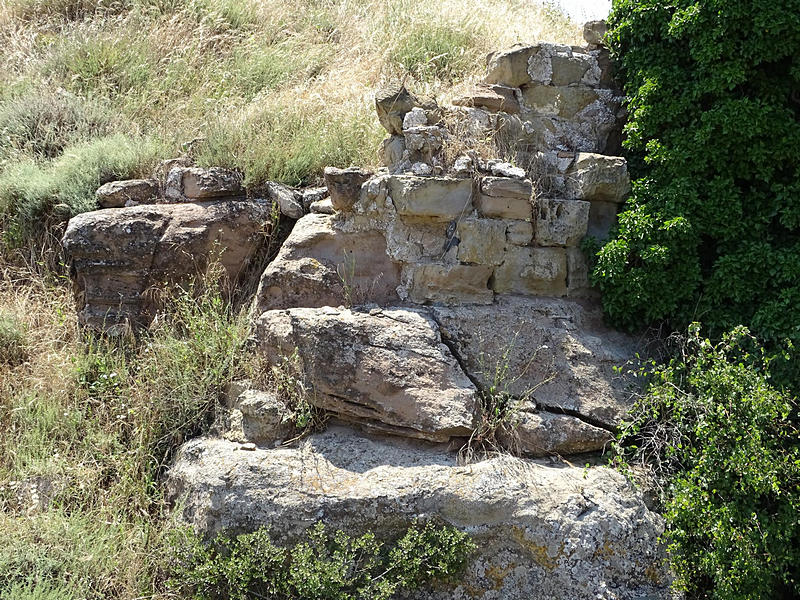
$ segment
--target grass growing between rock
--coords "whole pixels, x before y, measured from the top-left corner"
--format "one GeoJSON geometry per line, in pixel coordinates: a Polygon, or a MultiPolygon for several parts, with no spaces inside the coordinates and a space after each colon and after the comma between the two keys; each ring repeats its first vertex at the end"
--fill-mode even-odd
{"type": "Polygon", "coordinates": [[[15,358],[0,363],[0,532],[0,597],[119,598],[149,597],[160,590],[153,564],[165,523],[159,480],[179,443],[209,429],[226,384],[247,372],[243,351],[247,337],[246,316],[225,304],[215,287],[179,295],[169,312],[137,340],[82,339],[74,324],[73,307],[64,287],[41,284],[19,285],[6,270],[2,294],[4,354],[15,358]]]}

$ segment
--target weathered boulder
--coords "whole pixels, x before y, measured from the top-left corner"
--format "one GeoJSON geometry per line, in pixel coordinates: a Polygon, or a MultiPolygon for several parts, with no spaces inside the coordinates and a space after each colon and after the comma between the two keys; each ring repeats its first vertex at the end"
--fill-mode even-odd
{"type": "Polygon", "coordinates": [[[339,228],[339,215],[328,215],[312,213],[299,220],[282,246],[277,256],[267,267],[261,277],[255,301],[256,313],[279,308],[335,306],[373,302],[381,304],[395,304],[398,299],[396,289],[400,282],[400,267],[388,256],[384,234],[377,230],[347,231],[339,228]]]}
{"type": "Polygon", "coordinates": [[[289,438],[295,430],[294,421],[295,414],[272,392],[253,388],[248,380],[231,384],[227,393],[228,411],[224,438],[243,443],[272,444],[289,438]]]}
{"type": "Polygon", "coordinates": [[[262,202],[226,201],[177,204],[160,204],[94,211],[78,215],[70,220],[62,241],[73,280],[80,323],[99,329],[113,330],[118,324],[147,324],[158,307],[157,295],[150,293],[154,287],[184,282],[203,273],[212,260],[218,260],[230,282],[235,283],[246,270],[251,259],[265,243],[264,224],[269,220],[270,204],[262,202]]]}
{"type": "Polygon", "coordinates": [[[403,129],[403,120],[406,114],[419,104],[418,99],[399,82],[390,82],[385,85],[376,93],[375,102],[377,115],[382,126],[392,135],[402,135],[403,129]]]}
{"type": "Polygon", "coordinates": [[[227,198],[239,198],[245,195],[242,174],[235,170],[218,167],[203,168],[178,166],[172,168],[167,175],[165,187],[165,198],[171,201],[201,200],[226,197],[227,198]]]}
{"type": "Polygon", "coordinates": [[[377,309],[361,312],[327,307],[318,309],[300,308],[264,312],[256,321],[256,339],[259,348],[274,365],[283,364],[282,358],[296,352],[299,359],[294,376],[302,380],[309,392],[307,401],[344,419],[354,420],[365,426],[428,440],[445,441],[451,437],[469,435],[473,424],[477,391],[441,340],[437,326],[424,311],[409,309],[377,309]]]}
{"type": "Polygon", "coordinates": [[[99,205],[103,208],[117,208],[125,206],[128,203],[147,203],[153,201],[158,193],[158,185],[157,181],[150,179],[137,179],[111,182],[102,185],[96,192],[96,196],[99,205]]]}
{"type": "Polygon", "coordinates": [[[441,329],[441,334],[470,376],[486,388],[495,384],[493,378],[498,367],[507,369],[508,379],[502,383],[509,393],[518,397],[531,397],[540,406],[579,417],[591,424],[607,428],[616,426],[632,404],[626,379],[615,370],[635,356],[635,342],[630,337],[603,326],[601,308],[567,299],[507,297],[500,296],[492,306],[432,307],[433,314],[441,329]]]}
{"type": "Polygon", "coordinates": [[[351,167],[346,169],[340,169],[333,167],[326,167],[324,170],[324,177],[327,188],[330,195],[331,202],[335,210],[340,211],[347,211],[352,209],[354,203],[358,200],[362,185],[371,177],[372,172],[367,170],[355,167],[351,167]]]}
{"type": "Polygon", "coordinates": [[[279,209],[281,214],[291,219],[299,219],[305,214],[304,199],[303,195],[300,191],[285,185],[275,182],[267,182],[265,187],[267,198],[275,204],[279,209]]]}
{"type": "Polygon", "coordinates": [[[587,44],[594,45],[601,45],[608,29],[606,21],[602,20],[588,21],[584,24],[583,33],[583,37],[587,44]]]}
{"type": "Polygon", "coordinates": [[[578,153],[566,173],[566,188],[568,197],[594,201],[598,201],[620,203],[624,202],[630,192],[630,180],[625,159],[621,157],[609,156],[593,153],[578,153]]]}
{"type": "Polygon", "coordinates": [[[296,448],[259,448],[249,452],[240,451],[239,445],[225,440],[196,439],[183,446],[168,476],[167,495],[182,510],[181,517],[203,533],[252,530],[265,525],[278,542],[291,543],[317,521],[352,534],[373,530],[383,539],[400,535],[414,518],[436,518],[471,534],[478,547],[462,576],[450,585],[438,585],[404,597],[419,600],[598,600],[668,600],[671,596],[664,552],[658,541],[664,525],[621,474],[603,467],[584,468],[501,456],[461,467],[453,453],[438,448],[412,447],[401,441],[372,439],[340,427],[307,438],[296,448]]]}
{"type": "Polygon", "coordinates": [[[522,97],[525,104],[528,108],[538,115],[552,116],[567,119],[575,119],[582,110],[598,100],[600,96],[597,91],[589,87],[554,86],[532,83],[522,87],[522,97]]]}

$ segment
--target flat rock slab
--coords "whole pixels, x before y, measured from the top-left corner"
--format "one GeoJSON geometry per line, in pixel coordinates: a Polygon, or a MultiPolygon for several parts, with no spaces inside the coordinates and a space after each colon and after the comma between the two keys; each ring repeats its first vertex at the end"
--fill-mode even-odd
{"type": "Polygon", "coordinates": [[[494,385],[497,368],[506,373],[500,382],[507,392],[519,397],[532,397],[539,405],[584,418],[593,425],[615,428],[632,403],[625,379],[614,370],[635,356],[635,343],[632,338],[603,326],[601,310],[594,305],[564,299],[500,296],[492,306],[433,307],[434,319],[440,324],[442,337],[453,349],[463,366],[476,381],[487,387],[494,385]]]}
{"type": "Polygon", "coordinates": [[[99,210],[81,214],[70,220],[62,241],[73,280],[80,323],[97,329],[112,330],[121,323],[148,324],[158,304],[149,292],[155,287],[183,282],[203,274],[211,260],[218,260],[229,280],[235,282],[245,273],[251,260],[265,243],[264,224],[269,220],[270,204],[265,202],[233,201],[207,201],[178,204],[160,204],[99,210]]]}
{"type": "Polygon", "coordinates": [[[296,308],[264,312],[256,321],[256,338],[258,346],[273,364],[281,364],[296,351],[299,357],[296,376],[303,380],[309,392],[308,401],[343,418],[385,431],[393,431],[406,436],[446,442],[451,436],[468,436],[473,426],[477,392],[448,349],[442,344],[437,325],[424,311],[411,309],[374,309],[368,312],[329,308],[296,308]]]}
{"type": "Polygon", "coordinates": [[[383,539],[400,535],[415,517],[439,519],[471,534],[478,547],[457,583],[419,591],[411,597],[421,600],[594,600],[598,598],[622,600],[671,598],[658,537],[664,526],[621,475],[603,467],[582,469],[499,456],[473,465],[459,466],[453,454],[437,448],[414,447],[401,441],[373,440],[342,427],[309,437],[298,448],[259,448],[245,453],[236,442],[212,439],[196,439],[183,445],[167,481],[168,497],[182,509],[182,518],[207,535],[221,530],[244,531],[266,525],[277,542],[290,543],[316,522],[354,534],[373,529],[383,539]]]}

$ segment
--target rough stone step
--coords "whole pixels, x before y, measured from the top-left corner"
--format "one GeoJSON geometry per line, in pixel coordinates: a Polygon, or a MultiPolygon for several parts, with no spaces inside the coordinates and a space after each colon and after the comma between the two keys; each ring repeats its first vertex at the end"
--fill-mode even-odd
{"type": "Polygon", "coordinates": [[[479,547],[456,583],[423,590],[410,597],[420,600],[592,600],[610,598],[618,600],[672,599],[659,536],[664,528],[660,517],[648,510],[642,499],[620,473],[601,467],[585,468],[499,456],[469,465],[459,465],[456,456],[445,449],[367,437],[344,427],[309,436],[297,447],[244,450],[242,444],[218,439],[197,439],[184,444],[167,479],[168,497],[182,510],[181,517],[203,533],[252,530],[265,525],[278,542],[291,543],[317,521],[352,534],[371,530],[384,539],[399,535],[414,518],[436,519],[468,532],[479,547]]]}

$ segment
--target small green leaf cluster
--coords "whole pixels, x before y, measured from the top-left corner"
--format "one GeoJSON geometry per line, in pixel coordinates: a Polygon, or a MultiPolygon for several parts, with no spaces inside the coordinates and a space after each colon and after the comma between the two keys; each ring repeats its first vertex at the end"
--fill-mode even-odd
{"type": "Polygon", "coordinates": [[[694,320],[702,321],[715,336],[738,324],[745,324],[768,345],[776,348],[785,339],[800,340],[800,161],[797,153],[800,146],[800,0],[713,0],[614,0],[608,39],[629,99],[626,147],[634,181],[630,205],[620,217],[617,235],[599,253],[593,279],[602,291],[606,312],[616,324],[635,329],[664,319],[680,330],[694,320]]]}
{"type": "Polygon", "coordinates": [[[265,528],[233,537],[221,533],[208,544],[188,529],[180,529],[173,531],[166,570],[170,573],[170,587],[175,591],[197,600],[246,600],[251,598],[321,600],[386,600],[399,590],[412,590],[435,579],[448,579],[462,570],[475,546],[468,535],[450,527],[427,522],[415,524],[389,549],[370,532],[354,538],[340,530],[330,534],[321,522],[307,531],[304,539],[291,548],[275,546],[265,528]]]}
{"type": "Polygon", "coordinates": [[[633,419],[622,427],[616,458],[629,467],[634,464],[647,467],[660,494],[667,526],[665,535],[672,565],[680,583],[690,598],[710,598],[718,600],[767,600],[798,597],[800,587],[800,414],[796,401],[769,383],[770,358],[744,327],[727,332],[717,344],[702,338],[696,324],[672,361],[658,366],[652,363],[639,374],[648,379],[648,389],[633,412],[633,419]]]}

